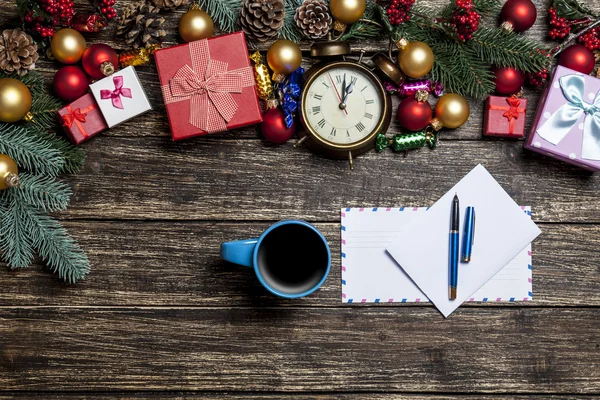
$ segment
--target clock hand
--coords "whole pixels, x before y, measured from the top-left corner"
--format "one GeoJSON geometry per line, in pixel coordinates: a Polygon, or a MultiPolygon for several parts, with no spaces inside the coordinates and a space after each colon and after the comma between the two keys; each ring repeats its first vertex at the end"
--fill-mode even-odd
{"type": "Polygon", "coordinates": [[[336,93],[338,98],[340,102],[340,108],[343,109],[347,116],[348,112],[345,108],[345,104],[343,102],[339,92],[330,74],[328,72],[328,75],[336,93]],[[343,108],[342,106],[343,104],[343,108]]]}
{"type": "Polygon", "coordinates": [[[352,93],[354,88],[354,82],[352,82],[345,88],[344,93],[345,93],[343,99],[343,103],[346,103],[348,95],[352,93]]]}
{"type": "Polygon", "coordinates": [[[344,73],[344,76],[342,84],[342,93],[341,98],[342,96],[342,102],[346,103],[345,102],[345,100],[347,96],[346,91],[346,73],[344,73]]]}

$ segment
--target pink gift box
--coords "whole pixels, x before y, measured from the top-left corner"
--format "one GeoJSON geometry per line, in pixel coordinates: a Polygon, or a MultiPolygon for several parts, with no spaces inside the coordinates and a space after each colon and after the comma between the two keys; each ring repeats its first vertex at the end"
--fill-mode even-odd
{"type": "Polygon", "coordinates": [[[595,78],[558,65],[555,71],[552,80],[541,98],[531,131],[524,145],[528,149],[578,166],[582,168],[594,171],[600,171],[600,79],[595,78]]]}

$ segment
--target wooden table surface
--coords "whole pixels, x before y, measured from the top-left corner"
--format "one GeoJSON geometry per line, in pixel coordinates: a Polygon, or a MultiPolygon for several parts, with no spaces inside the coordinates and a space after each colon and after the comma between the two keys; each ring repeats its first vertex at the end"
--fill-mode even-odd
{"type": "MultiPolygon", "coordinates": [[[[522,149],[522,141],[482,139],[482,101],[472,101],[472,116],[462,129],[444,132],[438,149],[414,151],[405,159],[399,154],[370,152],[357,159],[352,172],[345,161],[326,160],[289,144],[270,146],[259,138],[256,127],[176,143],[172,142],[154,65],[137,68],[154,108],[152,112],[103,133],[84,145],[88,158],[82,173],[66,178],[74,190],[71,208],[59,216],[87,252],[93,268],[88,278],[77,285],[64,285],[40,263],[27,269],[0,273],[0,398],[87,399],[346,399],[499,399],[508,396],[520,399],[571,399],[600,394],[600,177],[568,165],[522,149]],[[347,305],[341,303],[339,216],[340,207],[421,206],[432,204],[478,163],[482,163],[519,204],[533,206],[533,218],[544,233],[533,244],[533,302],[509,304],[465,304],[446,320],[433,306],[423,304],[347,305]],[[284,300],[271,296],[262,288],[251,270],[219,261],[220,242],[256,236],[273,222],[288,218],[303,219],[315,224],[327,238],[334,254],[331,274],[322,288],[306,299],[284,300]]],[[[183,9],[167,14],[167,46],[177,43],[176,26],[183,9]]],[[[113,38],[114,26],[110,31],[88,37],[88,43],[105,42],[120,50],[125,44],[113,38]]],[[[546,4],[535,0],[541,18],[528,35],[543,38],[546,4]]],[[[0,20],[17,15],[13,0],[0,2],[0,20]]],[[[388,45],[383,41],[353,43],[371,53],[388,45]]],[[[539,93],[527,92],[529,127],[539,93]]],[[[59,65],[42,61],[37,68],[50,77],[59,65]]],[[[390,132],[398,132],[398,125],[393,121],[390,132]]],[[[120,8],[130,0],[117,0],[120,8]]]]}

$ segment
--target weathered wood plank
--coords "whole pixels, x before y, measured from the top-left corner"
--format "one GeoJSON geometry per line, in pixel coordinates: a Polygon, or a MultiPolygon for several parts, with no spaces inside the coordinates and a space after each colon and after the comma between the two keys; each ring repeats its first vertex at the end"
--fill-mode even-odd
{"type": "Polygon", "coordinates": [[[524,151],[518,142],[444,141],[436,150],[423,149],[413,152],[406,158],[390,152],[366,154],[356,160],[354,170],[350,170],[346,161],[324,159],[303,148],[294,148],[290,145],[271,147],[257,141],[239,140],[204,141],[173,143],[165,138],[97,138],[87,149],[88,160],[82,173],[69,178],[75,193],[72,206],[62,216],[66,218],[87,218],[241,220],[275,220],[289,217],[321,221],[338,221],[340,208],[350,206],[416,206],[431,205],[477,164],[482,162],[518,204],[534,206],[534,220],[545,222],[600,222],[600,204],[597,200],[600,178],[587,172],[541,155],[524,151]]]}
{"type": "Polygon", "coordinates": [[[462,309],[445,321],[434,309],[420,308],[379,309],[375,308],[347,309],[176,309],[166,308],[150,310],[13,309],[0,311],[0,387],[4,390],[26,389],[32,390],[181,390],[260,391],[353,391],[456,392],[590,394],[600,394],[600,347],[598,343],[600,309],[483,309],[462,309]]]}
{"type": "MultiPolygon", "coordinates": [[[[259,235],[270,223],[188,223],[92,222],[84,221],[65,224],[88,252],[93,268],[88,278],[77,285],[64,285],[52,274],[39,265],[29,269],[12,271],[2,270],[0,274],[0,307],[29,306],[207,306],[215,307],[270,306],[351,307],[341,304],[339,224],[316,224],[331,244],[333,260],[330,276],[322,288],[309,297],[299,300],[277,299],[262,288],[251,269],[223,263],[219,258],[219,246],[222,241],[242,239],[259,235]]],[[[598,225],[542,225],[543,234],[534,242],[534,301],[526,303],[500,304],[504,306],[600,306],[599,246],[600,238],[598,225]]],[[[488,307],[494,304],[467,304],[466,307],[488,307]]],[[[408,306],[400,303],[392,306],[408,306]]]]}
{"type": "Polygon", "coordinates": [[[44,392],[32,393],[15,392],[4,396],[0,394],[0,400],[16,399],[25,400],[33,399],[58,400],[133,400],[144,399],[195,400],[199,399],[214,400],[234,400],[238,399],[261,400],[457,400],[462,399],[469,400],[473,399],[482,400],[536,400],[540,399],[559,400],[573,400],[593,398],[589,395],[570,396],[556,395],[489,395],[485,394],[469,395],[462,394],[458,395],[437,394],[431,395],[385,393],[387,394],[371,393],[349,394],[288,394],[280,393],[276,394],[238,393],[234,392],[222,393],[196,393],[182,392],[160,393],[153,392],[94,394],[75,395],[71,394],[49,394],[44,392]]]}

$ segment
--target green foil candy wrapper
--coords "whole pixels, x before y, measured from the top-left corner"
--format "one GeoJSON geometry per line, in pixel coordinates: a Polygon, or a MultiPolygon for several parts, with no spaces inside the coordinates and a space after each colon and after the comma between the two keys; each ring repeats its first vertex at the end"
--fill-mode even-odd
{"type": "Polygon", "coordinates": [[[384,134],[379,133],[376,137],[375,145],[376,149],[377,152],[381,152],[386,149],[389,145],[389,140],[385,134],[384,134]]]}
{"type": "Polygon", "coordinates": [[[433,149],[437,143],[437,139],[435,134],[431,132],[423,131],[418,132],[401,134],[394,135],[392,142],[392,149],[398,152],[415,149],[421,148],[427,146],[433,149]]]}

